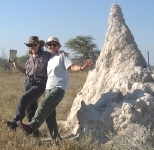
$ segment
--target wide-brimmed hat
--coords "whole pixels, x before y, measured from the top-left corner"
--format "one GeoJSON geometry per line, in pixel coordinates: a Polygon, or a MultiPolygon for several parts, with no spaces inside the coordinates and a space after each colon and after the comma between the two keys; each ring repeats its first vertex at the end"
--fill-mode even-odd
{"type": "Polygon", "coordinates": [[[32,44],[36,42],[40,43],[40,47],[43,47],[45,45],[45,41],[41,40],[38,40],[40,39],[36,36],[32,36],[29,38],[29,42],[27,43],[23,43],[27,46],[30,46],[28,45],[32,44]]]}
{"type": "Polygon", "coordinates": [[[46,47],[50,42],[54,41],[58,43],[61,48],[61,45],[58,38],[53,36],[49,37],[47,42],[45,44],[46,47]]]}

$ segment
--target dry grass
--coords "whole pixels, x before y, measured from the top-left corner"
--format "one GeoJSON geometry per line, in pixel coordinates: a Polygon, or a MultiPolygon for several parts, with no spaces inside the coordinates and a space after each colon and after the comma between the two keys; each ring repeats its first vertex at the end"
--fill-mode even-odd
{"type": "MultiPolygon", "coordinates": [[[[50,150],[54,149],[55,150],[72,150],[89,149],[89,147],[87,143],[82,141],[85,141],[85,139],[80,142],[80,140],[78,141],[73,140],[60,142],[58,145],[41,144],[40,146],[39,141],[39,139],[31,138],[33,137],[26,138],[20,130],[15,131],[17,132],[12,131],[4,125],[4,120],[8,119],[9,121],[13,118],[15,111],[17,103],[24,91],[23,84],[24,86],[25,76],[19,73],[20,72],[16,72],[12,71],[14,72],[6,72],[0,73],[0,126],[0,150],[50,150]]],[[[86,79],[87,73],[88,72],[82,72],[78,73],[70,73],[70,83],[68,91],[66,93],[64,98],[57,108],[57,120],[66,120],[67,117],[71,108],[73,101],[79,91],[81,90],[84,83],[86,79]]],[[[46,135],[46,131],[45,124],[43,124],[40,129],[40,131],[42,135],[46,135]]],[[[24,119],[25,123],[28,120],[24,119]]],[[[42,96],[40,99],[41,100],[42,96]]]]}
{"type": "MultiPolygon", "coordinates": [[[[127,149],[138,150],[145,149],[149,150],[153,150],[153,148],[148,144],[138,140],[139,141],[134,141],[134,136],[132,139],[132,135],[127,134],[120,136],[111,137],[111,141],[110,141],[105,145],[101,148],[101,147],[98,148],[97,140],[96,143],[91,144],[92,142],[93,137],[88,135],[86,135],[78,140],[62,141],[56,144],[40,144],[40,140],[32,137],[28,137],[28,138],[24,136],[20,129],[15,132],[14,132],[7,128],[3,121],[6,119],[12,119],[14,115],[15,110],[18,100],[23,93],[24,89],[23,90],[23,85],[25,78],[25,76],[24,76],[18,72],[11,71],[11,72],[4,73],[0,73],[0,150],[97,150],[101,149],[106,150],[129,150],[127,149]]],[[[78,73],[70,73],[70,84],[67,92],[66,93],[64,98],[57,108],[57,119],[58,121],[62,121],[66,120],[71,108],[73,101],[77,94],[82,88],[82,87],[85,82],[87,74],[86,72],[80,72],[78,73]]],[[[40,133],[41,131],[42,135],[46,135],[46,128],[44,123],[40,129],[40,133]]],[[[58,125],[62,128],[61,132],[65,131],[65,130],[61,124],[58,125]]],[[[141,132],[139,131],[141,130],[137,129],[135,130],[141,132]]],[[[27,122],[26,118],[24,121],[27,122]]],[[[41,100],[42,96],[40,99],[41,100]]]]}
{"type": "Polygon", "coordinates": [[[109,140],[103,147],[103,150],[109,150],[107,149],[118,150],[154,150],[153,145],[154,147],[154,135],[152,130],[148,129],[145,127],[138,124],[132,123],[130,123],[126,128],[117,135],[114,135],[114,137],[112,132],[109,133],[110,142],[109,140]]]}

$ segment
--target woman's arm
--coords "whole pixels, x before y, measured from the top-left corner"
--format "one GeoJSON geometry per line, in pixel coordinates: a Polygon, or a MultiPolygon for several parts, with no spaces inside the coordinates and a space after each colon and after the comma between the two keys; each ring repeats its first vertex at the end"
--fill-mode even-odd
{"type": "Polygon", "coordinates": [[[87,69],[93,64],[93,60],[92,59],[89,59],[85,61],[87,62],[82,66],[79,66],[74,64],[69,67],[70,70],[73,71],[83,71],[87,69]]]}
{"type": "Polygon", "coordinates": [[[26,74],[26,69],[18,65],[16,59],[13,63],[14,67],[16,68],[21,72],[25,74],[26,74]]]}

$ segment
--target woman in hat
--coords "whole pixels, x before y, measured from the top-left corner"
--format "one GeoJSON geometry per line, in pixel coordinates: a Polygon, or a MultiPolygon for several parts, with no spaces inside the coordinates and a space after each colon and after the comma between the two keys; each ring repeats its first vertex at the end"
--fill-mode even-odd
{"type": "MultiPolygon", "coordinates": [[[[42,40],[38,40],[40,39],[36,36],[31,36],[28,43],[24,43],[28,48],[29,46],[29,55],[27,59],[25,68],[24,68],[17,64],[17,63],[16,59],[13,63],[16,68],[27,76],[27,78],[25,82],[25,92],[22,96],[19,101],[16,109],[15,116],[11,121],[6,120],[5,122],[9,128],[13,129],[11,130],[16,130],[17,125],[16,122],[20,120],[22,121],[26,114],[29,122],[30,121],[31,121],[34,115],[37,108],[37,102],[38,100],[44,92],[47,79],[47,65],[48,61],[51,56],[51,53],[43,50],[45,49],[43,49],[45,42],[42,40]]],[[[38,136],[39,133],[37,129],[36,132],[33,133],[34,136],[38,136]]],[[[51,120],[53,120],[53,122],[57,122],[55,120],[54,114],[53,112],[53,117],[51,117],[51,120]]],[[[54,126],[51,125],[52,130],[54,130],[54,126]]]]}
{"type": "Polygon", "coordinates": [[[18,121],[17,123],[19,127],[23,130],[26,135],[28,135],[32,133],[38,129],[43,123],[45,121],[46,121],[49,132],[53,130],[50,128],[52,123],[51,120],[52,116],[55,111],[55,109],[61,100],[63,99],[65,92],[67,89],[69,81],[68,72],[69,69],[73,71],[84,71],[92,65],[92,60],[90,59],[88,59],[84,65],[82,67],[77,65],[73,64],[71,60],[68,56],[62,55],[59,54],[59,49],[61,46],[61,45],[58,38],[51,36],[45,44],[52,56],[51,56],[49,62],[48,60],[48,65],[47,69],[48,77],[46,85],[46,91],[44,99],[40,102],[34,116],[29,124],[30,125],[23,124],[22,121],[18,121]]]}

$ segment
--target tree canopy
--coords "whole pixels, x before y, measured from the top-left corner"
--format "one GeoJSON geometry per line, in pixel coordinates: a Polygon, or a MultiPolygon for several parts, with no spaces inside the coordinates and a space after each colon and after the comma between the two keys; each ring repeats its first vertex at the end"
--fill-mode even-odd
{"type": "Polygon", "coordinates": [[[67,40],[69,41],[65,43],[65,47],[66,47],[71,50],[75,52],[75,55],[79,58],[83,57],[83,58],[87,59],[88,58],[93,58],[93,56],[97,54],[99,55],[100,51],[98,50],[97,45],[92,41],[94,40],[92,36],[76,36],[76,37],[69,40],[67,40]]]}

